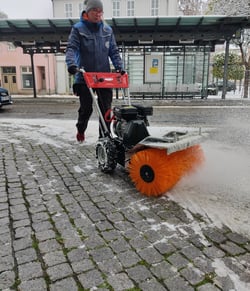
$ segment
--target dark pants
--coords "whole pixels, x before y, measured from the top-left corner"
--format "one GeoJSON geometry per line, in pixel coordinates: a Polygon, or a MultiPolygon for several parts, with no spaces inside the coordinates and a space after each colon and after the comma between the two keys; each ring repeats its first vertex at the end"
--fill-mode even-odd
{"type": "MultiPolygon", "coordinates": [[[[87,127],[88,123],[88,122],[93,111],[93,100],[90,92],[88,88],[85,84],[76,84],[73,88],[74,92],[79,98],[80,102],[80,106],[78,112],[78,120],[76,126],[79,133],[84,133],[87,127]]],[[[104,88],[100,89],[96,89],[96,93],[98,97],[98,103],[103,116],[104,116],[107,111],[111,108],[112,100],[113,92],[112,94],[112,89],[107,88],[104,88]]],[[[99,136],[101,137],[104,130],[103,131],[101,123],[99,120],[99,136]]],[[[109,131],[110,131],[110,122],[105,122],[109,131]]]]}

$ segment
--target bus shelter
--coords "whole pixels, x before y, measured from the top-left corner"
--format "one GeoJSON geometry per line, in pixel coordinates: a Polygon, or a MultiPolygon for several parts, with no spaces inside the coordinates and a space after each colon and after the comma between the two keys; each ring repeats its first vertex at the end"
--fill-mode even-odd
{"type": "MultiPolygon", "coordinates": [[[[135,17],[106,19],[106,21],[113,29],[118,44],[125,63],[125,67],[129,74],[131,95],[141,97],[158,97],[162,98],[177,97],[206,97],[210,66],[210,53],[214,51],[216,45],[226,43],[226,57],[228,53],[230,40],[240,35],[241,30],[250,27],[250,16],[175,16],[173,17],[135,17]]],[[[2,19],[0,23],[0,41],[7,41],[23,48],[23,52],[30,55],[33,74],[34,96],[36,96],[34,65],[33,54],[51,53],[61,57],[65,52],[68,37],[72,25],[80,19],[28,19],[16,20],[2,19]]],[[[225,63],[224,69],[226,77],[227,63],[225,63]]]]}

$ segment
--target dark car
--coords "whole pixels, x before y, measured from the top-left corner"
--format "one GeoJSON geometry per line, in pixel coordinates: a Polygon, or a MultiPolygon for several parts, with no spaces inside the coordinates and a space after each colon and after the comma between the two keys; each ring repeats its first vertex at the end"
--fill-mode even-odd
{"type": "Polygon", "coordinates": [[[9,105],[12,104],[12,98],[9,94],[8,90],[7,90],[4,88],[0,87],[0,108],[5,105],[9,105]]]}
{"type": "MultiPolygon", "coordinates": [[[[236,86],[234,82],[230,81],[227,81],[227,91],[234,91],[236,90],[236,86]]],[[[223,81],[218,81],[217,87],[218,85],[218,90],[222,90],[223,88],[223,81]]]]}
{"type": "Polygon", "coordinates": [[[210,84],[208,84],[207,90],[207,94],[210,95],[217,95],[218,93],[218,89],[216,85],[217,84],[212,83],[210,84]]]}

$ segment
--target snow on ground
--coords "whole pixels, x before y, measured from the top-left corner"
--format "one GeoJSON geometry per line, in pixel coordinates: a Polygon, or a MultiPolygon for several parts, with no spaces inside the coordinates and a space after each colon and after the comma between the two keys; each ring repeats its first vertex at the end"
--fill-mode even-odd
{"type": "Polygon", "coordinates": [[[190,210],[194,213],[200,213],[204,217],[208,217],[216,226],[220,227],[224,224],[236,232],[244,234],[250,238],[250,198],[249,194],[250,184],[249,176],[250,168],[250,157],[246,152],[238,150],[232,147],[224,147],[221,143],[210,141],[206,141],[202,146],[205,154],[206,162],[197,172],[189,176],[183,178],[175,188],[171,190],[169,196],[184,207],[190,210]]]}
{"type": "MultiPolygon", "coordinates": [[[[243,151],[235,150],[232,146],[228,146],[218,142],[207,140],[202,145],[206,159],[205,165],[195,173],[183,178],[167,195],[173,200],[194,213],[199,213],[209,221],[220,228],[223,224],[236,231],[250,237],[250,197],[249,193],[250,185],[249,177],[250,163],[250,157],[243,151]]],[[[41,144],[43,143],[50,144],[56,147],[67,147],[74,150],[68,141],[75,141],[75,121],[71,120],[35,119],[1,119],[0,127],[6,127],[14,131],[11,137],[7,135],[6,131],[3,133],[6,140],[12,143],[21,143],[13,137],[24,137],[33,140],[34,143],[41,144]]],[[[98,122],[90,120],[88,128],[86,132],[86,142],[78,146],[94,144],[96,142],[98,134],[98,122]]],[[[163,128],[151,127],[149,130],[151,134],[157,133],[163,134],[163,128]]],[[[75,171],[80,173],[85,171],[80,165],[75,165],[75,171]]],[[[164,132],[173,130],[173,128],[164,128],[164,132]]]]}

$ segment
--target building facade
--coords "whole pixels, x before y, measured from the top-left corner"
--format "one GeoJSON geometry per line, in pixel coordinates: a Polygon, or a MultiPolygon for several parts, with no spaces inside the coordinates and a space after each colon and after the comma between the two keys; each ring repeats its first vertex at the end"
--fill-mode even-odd
{"type": "MultiPolygon", "coordinates": [[[[104,8],[104,18],[121,17],[160,16],[164,16],[177,15],[177,9],[178,5],[177,0],[102,0],[104,8]]],[[[84,8],[84,1],[74,0],[52,0],[53,10],[53,16],[56,18],[73,18],[78,17],[84,8]]]]}
{"type": "MultiPolygon", "coordinates": [[[[29,54],[23,54],[23,50],[19,47],[15,47],[12,43],[4,42],[0,42],[0,85],[8,90],[9,90],[10,94],[17,94],[32,95],[34,86],[33,79],[34,81],[31,66],[31,60],[29,54]]],[[[50,54],[34,54],[33,58],[34,64],[34,71],[36,83],[36,89],[38,94],[51,94],[55,93],[56,89],[55,74],[55,59],[54,55],[50,54]]]]}
{"type": "MultiPolygon", "coordinates": [[[[102,0],[104,8],[104,18],[108,19],[120,17],[155,17],[160,16],[164,17],[169,16],[176,16],[178,13],[178,0],[102,0]]],[[[124,59],[126,69],[129,73],[131,86],[135,88],[138,92],[138,84],[143,85],[146,81],[142,77],[144,74],[144,57],[139,48],[139,51],[134,53],[126,52],[121,52],[124,59]],[[133,69],[137,67],[137,71],[133,69]]],[[[54,18],[76,18],[80,16],[85,7],[83,3],[85,1],[73,0],[52,0],[53,12],[54,18]]],[[[65,58],[64,55],[57,55],[56,60],[58,76],[57,77],[59,82],[57,88],[58,93],[71,92],[71,89],[73,81],[70,76],[67,83],[63,81],[67,79],[67,71],[64,62],[65,58]]],[[[156,84],[152,85],[158,93],[161,94],[164,86],[161,81],[157,82],[154,81],[156,84]]],[[[159,68],[164,64],[159,63],[159,68]]],[[[162,74],[157,75],[162,78],[162,74]]],[[[149,85],[144,85],[143,88],[149,85]]],[[[162,59],[160,55],[160,62],[162,59]]]]}

